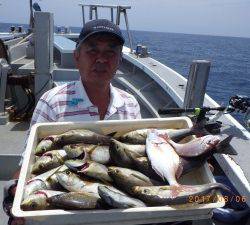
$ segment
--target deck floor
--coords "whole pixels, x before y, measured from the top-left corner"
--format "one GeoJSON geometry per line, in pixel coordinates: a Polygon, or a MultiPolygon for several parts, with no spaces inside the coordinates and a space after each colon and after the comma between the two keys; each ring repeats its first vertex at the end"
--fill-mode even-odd
{"type": "Polygon", "coordinates": [[[29,128],[29,123],[27,122],[10,122],[5,125],[0,125],[0,144],[1,142],[0,153],[1,155],[6,154],[20,154],[24,151],[24,147],[27,133],[29,128]]]}

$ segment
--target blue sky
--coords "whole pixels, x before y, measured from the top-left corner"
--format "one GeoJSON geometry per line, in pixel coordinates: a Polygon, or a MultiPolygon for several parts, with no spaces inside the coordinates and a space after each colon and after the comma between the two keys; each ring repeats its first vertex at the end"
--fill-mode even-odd
{"type": "MultiPolygon", "coordinates": [[[[139,30],[182,33],[218,35],[244,37],[250,37],[250,28],[249,24],[250,18],[250,0],[132,0],[108,0],[96,1],[84,0],[85,4],[95,3],[132,5],[132,9],[128,11],[130,28],[134,30],[139,30]]],[[[39,3],[43,11],[48,11],[54,13],[55,25],[77,26],[81,26],[81,9],[77,4],[84,1],[76,0],[33,0],[39,3]]],[[[29,18],[28,4],[29,0],[0,0],[0,22],[27,23],[29,18]]],[[[102,11],[103,15],[107,15],[107,11],[102,11]]],[[[122,22],[122,28],[125,26],[122,22]]]]}

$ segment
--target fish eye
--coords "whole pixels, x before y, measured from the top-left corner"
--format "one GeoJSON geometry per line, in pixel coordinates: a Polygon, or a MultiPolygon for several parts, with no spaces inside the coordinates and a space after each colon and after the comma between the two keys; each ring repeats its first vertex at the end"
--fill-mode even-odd
{"type": "Polygon", "coordinates": [[[37,205],[37,203],[36,202],[32,202],[30,206],[32,209],[36,209],[37,205]]]}
{"type": "Polygon", "coordinates": [[[71,173],[69,170],[67,170],[64,172],[68,175],[72,174],[71,173]]]}
{"type": "Polygon", "coordinates": [[[145,189],[144,188],[143,193],[147,194],[148,193],[148,189],[145,189]]]}
{"type": "Polygon", "coordinates": [[[117,169],[116,168],[114,172],[116,173],[119,173],[119,170],[117,169]]]}

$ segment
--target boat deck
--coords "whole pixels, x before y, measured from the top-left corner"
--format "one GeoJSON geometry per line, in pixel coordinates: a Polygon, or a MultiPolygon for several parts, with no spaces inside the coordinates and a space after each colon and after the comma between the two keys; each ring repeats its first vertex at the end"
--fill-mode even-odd
{"type": "Polygon", "coordinates": [[[15,155],[23,153],[25,141],[28,129],[29,129],[29,123],[27,122],[10,122],[5,125],[0,125],[0,129],[1,145],[1,155],[15,155]]]}
{"type": "MultiPolygon", "coordinates": [[[[124,48],[124,62],[117,74],[114,81],[114,85],[126,90],[135,95],[141,104],[141,109],[143,118],[154,117],[159,117],[157,110],[163,107],[173,107],[182,106],[185,93],[186,79],[181,76],[173,70],[149,57],[145,58],[141,58],[129,53],[128,49],[124,48]]],[[[241,195],[247,196],[247,201],[250,206],[249,186],[250,178],[250,155],[247,151],[250,145],[250,135],[239,123],[230,116],[227,115],[220,118],[224,125],[222,132],[228,134],[233,134],[235,137],[231,143],[232,148],[239,154],[235,156],[218,155],[216,158],[222,168],[237,189],[241,195]]],[[[10,123],[0,126],[0,138],[2,146],[0,156],[0,179],[1,197],[2,195],[3,187],[6,180],[10,179],[18,168],[18,164],[24,146],[27,133],[29,127],[29,123],[10,123]]],[[[204,106],[217,106],[216,102],[207,96],[206,97],[204,106]]],[[[7,218],[0,209],[0,214],[3,224],[6,224],[7,218]]],[[[212,224],[211,220],[206,220],[204,224],[212,224]]],[[[194,224],[203,224],[196,221],[194,224]]]]}

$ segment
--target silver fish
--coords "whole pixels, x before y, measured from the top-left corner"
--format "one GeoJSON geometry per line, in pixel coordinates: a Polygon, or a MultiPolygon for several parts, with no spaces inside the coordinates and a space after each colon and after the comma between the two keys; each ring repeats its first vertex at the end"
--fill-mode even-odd
{"type": "Polygon", "coordinates": [[[47,189],[46,183],[42,180],[38,179],[33,179],[27,182],[24,190],[24,194],[23,198],[25,199],[31,194],[36,191],[43,189],[47,189]]]}
{"type": "MultiPolygon", "coordinates": [[[[167,134],[173,141],[178,142],[182,140],[184,138],[191,135],[199,135],[199,136],[207,134],[207,132],[204,128],[204,125],[202,124],[198,124],[190,128],[180,129],[165,129],[161,128],[157,130],[163,134],[167,134]]],[[[133,131],[131,131],[123,135],[119,138],[120,141],[133,144],[145,144],[146,142],[147,134],[150,129],[153,129],[151,128],[147,129],[140,129],[133,131]]]]}
{"type": "Polygon", "coordinates": [[[35,150],[35,155],[41,155],[46,152],[51,150],[56,149],[57,135],[51,135],[41,140],[37,146],[35,150]]]}
{"type": "Polygon", "coordinates": [[[114,163],[116,165],[122,167],[130,168],[134,168],[134,166],[133,162],[130,157],[130,156],[132,153],[134,157],[141,157],[146,155],[145,146],[146,145],[131,145],[122,143],[116,140],[112,139],[111,142],[109,149],[111,159],[114,163]]]}
{"type": "Polygon", "coordinates": [[[133,198],[113,187],[103,186],[99,186],[98,188],[98,192],[101,198],[109,205],[114,208],[122,208],[141,207],[146,207],[146,205],[141,201],[137,199],[133,198]]]}
{"type": "Polygon", "coordinates": [[[80,143],[90,144],[101,145],[107,145],[107,147],[110,143],[110,139],[111,137],[99,134],[96,133],[89,130],[81,129],[77,129],[75,130],[71,130],[64,133],[58,136],[58,140],[57,143],[64,146],[64,145],[80,143]]]}
{"type": "Polygon", "coordinates": [[[110,161],[109,147],[107,146],[101,145],[103,146],[89,144],[79,143],[77,144],[73,144],[64,146],[64,148],[67,154],[69,159],[79,158],[80,159],[89,159],[96,162],[103,164],[108,164],[110,161]]]}
{"type": "Polygon", "coordinates": [[[104,145],[100,146],[96,146],[94,149],[87,151],[88,154],[90,159],[93,161],[106,165],[106,164],[110,163],[111,159],[110,160],[109,146],[105,146],[104,145]]]}
{"type": "Polygon", "coordinates": [[[78,176],[69,170],[66,170],[62,172],[57,172],[56,175],[59,182],[64,188],[71,192],[88,192],[96,196],[97,197],[99,197],[98,192],[98,186],[101,185],[100,183],[87,181],[82,179],[78,176]]]}
{"type": "MultiPolygon", "coordinates": [[[[53,174],[49,177],[47,178],[45,182],[48,189],[51,190],[56,190],[58,191],[65,190],[61,184],[59,182],[55,173],[53,174]]],[[[66,165],[63,165],[61,166],[57,168],[56,167],[56,172],[62,171],[60,172],[62,172],[69,169],[68,168],[66,165]]]]}
{"type": "MultiPolygon", "coordinates": [[[[169,186],[161,186],[145,187],[141,187],[137,186],[132,188],[133,194],[138,198],[151,206],[173,205],[177,204],[190,203],[194,203],[190,201],[195,198],[201,200],[206,197],[207,195],[207,198],[211,197],[211,201],[213,199],[211,196],[211,192],[215,190],[221,189],[230,192],[232,191],[226,186],[220,183],[208,183],[210,184],[195,185],[191,185],[169,186]]],[[[204,199],[203,202],[206,200],[204,199]]]]}
{"type": "Polygon", "coordinates": [[[66,152],[63,150],[53,150],[45,153],[36,161],[32,167],[32,173],[35,174],[40,174],[45,172],[49,170],[57,167],[63,164],[67,156],[66,152]]]}
{"type": "Polygon", "coordinates": [[[47,201],[53,206],[57,208],[67,209],[71,210],[84,209],[92,209],[101,208],[101,203],[100,198],[97,197],[89,193],[83,192],[68,192],[70,193],[65,193],[53,196],[49,198],[48,199],[47,201]]]}
{"type": "Polygon", "coordinates": [[[146,144],[146,151],[151,164],[154,170],[162,179],[166,179],[170,185],[178,185],[178,183],[176,179],[176,173],[178,169],[180,161],[180,159],[178,155],[172,146],[167,142],[165,138],[163,138],[161,134],[159,134],[158,130],[154,129],[150,129],[152,130],[149,130],[147,139],[146,144]]]}
{"type": "Polygon", "coordinates": [[[69,167],[69,168],[74,170],[75,171],[79,174],[83,174],[88,176],[89,177],[102,181],[104,183],[111,183],[112,181],[111,177],[108,174],[108,170],[106,166],[102,164],[89,160],[69,160],[64,163],[69,167]]]}
{"type": "Polygon", "coordinates": [[[86,160],[78,159],[68,159],[70,160],[66,160],[64,164],[72,171],[77,173],[77,171],[79,171],[83,166],[86,160]]]}
{"type": "Polygon", "coordinates": [[[130,169],[118,167],[110,166],[112,167],[108,167],[108,173],[114,181],[117,186],[122,190],[128,193],[131,193],[131,188],[134,186],[149,186],[154,185],[154,181],[148,178],[148,177],[141,173],[137,171],[130,169]]]}
{"type": "Polygon", "coordinates": [[[92,150],[96,147],[96,145],[80,143],[78,144],[72,144],[66,145],[62,148],[66,151],[68,158],[69,159],[79,158],[83,159],[87,157],[86,152],[88,152],[92,150]]]}
{"type": "Polygon", "coordinates": [[[128,132],[121,136],[119,138],[120,141],[123,142],[134,144],[145,144],[146,142],[147,135],[148,129],[139,129],[137,130],[128,132]]]}
{"type": "Polygon", "coordinates": [[[29,211],[37,210],[41,210],[50,209],[51,208],[48,202],[47,201],[48,198],[53,196],[56,195],[61,194],[64,192],[49,190],[39,190],[30,195],[25,199],[22,201],[21,206],[22,210],[29,211]]]}
{"type": "Polygon", "coordinates": [[[65,169],[65,166],[60,166],[56,168],[46,172],[37,176],[36,176],[28,181],[27,182],[25,186],[24,191],[23,197],[24,199],[28,197],[28,196],[36,191],[43,189],[51,189],[51,187],[53,187],[51,183],[50,178],[52,178],[56,171],[65,169]]]}

